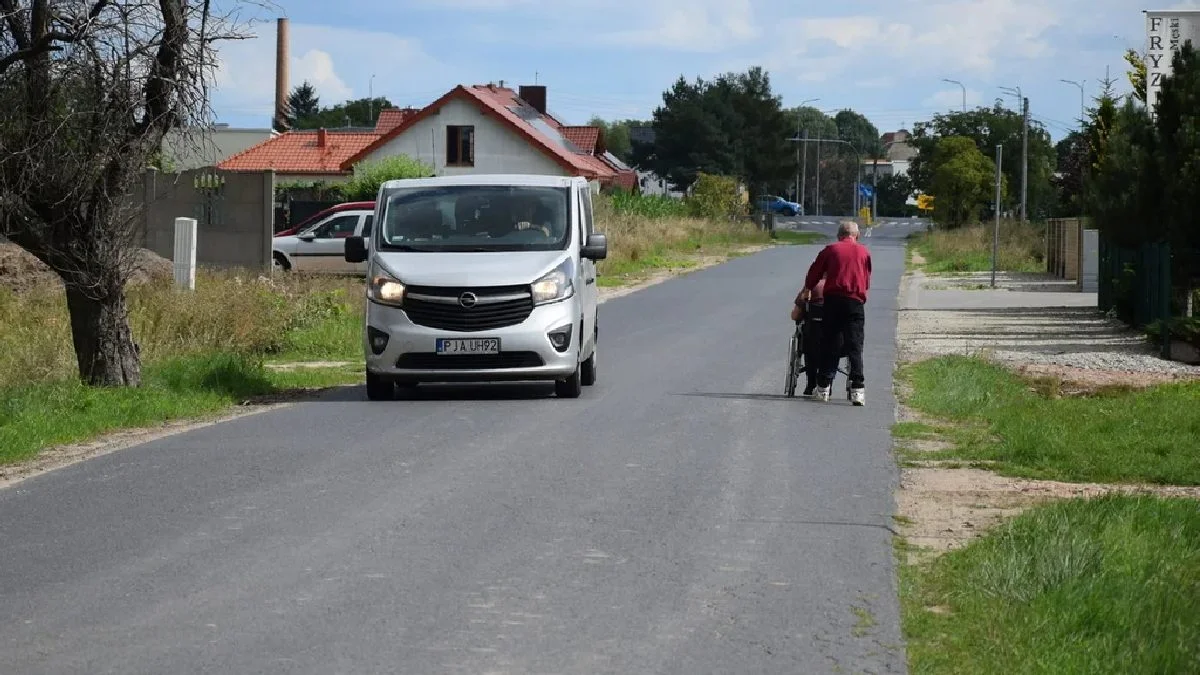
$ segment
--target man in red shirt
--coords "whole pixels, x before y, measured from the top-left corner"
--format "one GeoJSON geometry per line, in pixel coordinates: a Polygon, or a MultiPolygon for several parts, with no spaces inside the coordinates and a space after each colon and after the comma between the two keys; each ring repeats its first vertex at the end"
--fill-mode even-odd
{"type": "Polygon", "coordinates": [[[869,250],[858,242],[859,228],[855,221],[843,221],[839,226],[837,234],[838,241],[828,245],[820,252],[810,267],[801,294],[806,299],[819,281],[824,280],[824,315],[823,366],[820,370],[816,398],[823,401],[829,401],[833,379],[841,353],[846,353],[850,362],[848,396],[853,405],[860,406],[865,405],[865,380],[862,354],[865,328],[865,304],[870,284],[872,268],[869,250]]]}

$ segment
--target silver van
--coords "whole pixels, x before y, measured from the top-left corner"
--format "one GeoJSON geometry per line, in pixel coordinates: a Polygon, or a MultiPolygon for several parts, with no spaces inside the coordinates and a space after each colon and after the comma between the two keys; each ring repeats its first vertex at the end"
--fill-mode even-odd
{"type": "Polygon", "coordinates": [[[392,400],[397,386],[410,387],[427,382],[554,381],[557,396],[573,399],[596,380],[598,301],[596,262],[607,257],[607,237],[594,231],[591,188],[584,178],[534,175],[470,175],[387,181],[380,188],[375,207],[374,227],[369,236],[347,238],[344,250],[347,263],[367,262],[367,306],[364,335],[367,395],[370,400],[392,400]]]}

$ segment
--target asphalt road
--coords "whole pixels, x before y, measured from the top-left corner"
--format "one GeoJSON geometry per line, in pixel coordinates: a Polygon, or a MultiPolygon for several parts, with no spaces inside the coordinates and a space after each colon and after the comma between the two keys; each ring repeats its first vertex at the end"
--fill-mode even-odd
{"type": "Polygon", "coordinates": [[[876,270],[867,323],[867,408],[850,407],[840,380],[830,404],[782,398],[791,299],[817,247],[783,247],[739,259],[608,302],[601,309],[600,383],[577,400],[558,400],[544,386],[452,387],[424,390],[416,400],[369,404],[361,388],[348,388],[322,400],[194,431],[77,464],[0,491],[0,673],[769,673],[904,672],[890,529],[897,470],[889,454],[896,295],[903,262],[901,238],[914,224],[882,225],[869,240],[876,270]]]}

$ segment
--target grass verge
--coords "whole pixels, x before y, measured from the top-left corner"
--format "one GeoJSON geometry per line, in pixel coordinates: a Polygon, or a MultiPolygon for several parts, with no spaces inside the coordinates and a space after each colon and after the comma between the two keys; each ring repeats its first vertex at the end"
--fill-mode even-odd
{"type": "MultiPolygon", "coordinates": [[[[945,356],[901,367],[899,375],[913,387],[907,405],[943,422],[936,425],[936,434],[954,444],[953,449],[926,453],[906,452],[904,459],[957,459],[988,463],[988,468],[1009,475],[1040,479],[1126,483],[1135,482],[1181,485],[1200,485],[1200,454],[1195,451],[1200,432],[1200,382],[1166,384],[1143,390],[1109,388],[1081,396],[1059,397],[1055,380],[1026,380],[995,364],[976,358],[945,356]]],[[[895,429],[898,435],[912,437],[931,434],[929,426],[907,424],[895,429]]]]}
{"type": "MultiPolygon", "coordinates": [[[[993,227],[989,225],[976,225],[951,229],[936,228],[931,232],[918,232],[910,236],[910,247],[921,254],[926,262],[919,267],[929,274],[991,271],[993,227]]],[[[1004,220],[1001,224],[997,265],[998,270],[1012,272],[1044,272],[1044,232],[1039,226],[1004,220]]]]}
{"type": "Polygon", "coordinates": [[[133,388],[88,388],[72,378],[0,389],[0,465],[30,458],[43,448],[83,441],[103,433],[120,429],[145,427],[173,420],[202,417],[220,412],[254,397],[357,382],[362,368],[299,369],[292,371],[271,371],[246,356],[224,353],[176,358],[146,366],[142,387],[133,388]]]}
{"type": "Polygon", "coordinates": [[[1110,495],[1090,500],[1071,500],[1033,508],[965,547],[919,565],[900,565],[902,608],[910,671],[917,674],[964,673],[1169,673],[1200,672],[1200,612],[1196,612],[1196,598],[1200,597],[1200,510],[1194,500],[1110,495]]]}

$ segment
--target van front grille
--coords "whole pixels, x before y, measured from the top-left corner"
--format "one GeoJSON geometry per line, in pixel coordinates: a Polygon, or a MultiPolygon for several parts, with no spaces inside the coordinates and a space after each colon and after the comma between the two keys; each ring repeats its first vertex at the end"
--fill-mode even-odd
{"type": "Polygon", "coordinates": [[[534,307],[530,290],[528,286],[505,286],[501,287],[454,288],[448,287],[407,287],[402,308],[411,321],[418,325],[455,332],[475,332],[491,330],[520,324],[530,316],[534,307]],[[468,301],[465,306],[461,301],[465,295],[468,301]]]}

